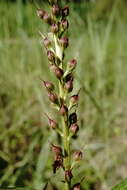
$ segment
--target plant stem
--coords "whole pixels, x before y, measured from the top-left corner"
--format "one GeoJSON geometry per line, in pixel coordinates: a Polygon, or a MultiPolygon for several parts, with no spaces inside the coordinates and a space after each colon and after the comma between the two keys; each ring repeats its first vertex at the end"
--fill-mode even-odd
{"type": "MultiPolygon", "coordinates": [[[[64,162],[65,171],[70,169],[71,166],[69,165],[71,164],[70,161],[71,163],[70,148],[70,141],[68,137],[69,137],[69,132],[67,122],[68,121],[64,119],[66,118],[62,118],[63,133],[64,134],[63,136],[63,140],[64,154],[65,155],[64,162]]],[[[65,190],[70,190],[71,186],[71,181],[66,181],[65,186],[65,190]]]]}
{"type": "MultiPolygon", "coordinates": [[[[69,170],[71,167],[71,163],[70,146],[69,132],[68,119],[68,115],[64,116],[60,116],[62,117],[61,120],[62,127],[63,131],[63,140],[64,156],[65,156],[64,159],[64,165],[65,171],[69,170]]],[[[61,66],[60,64],[61,69],[63,69],[63,50],[59,45],[57,41],[57,37],[58,36],[54,35],[54,39],[55,47],[56,55],[60,58],[61,62],[61,66]]],[[[59,80],[59,97],[64,99],[66,105],[67,101],[65,100],[67,100],[67,96],[64,91],[62,83],[59,80]]],[[[65,181],[65,186],[64,190],[70,190],[71,188],[71,181],[65,181]]]]}

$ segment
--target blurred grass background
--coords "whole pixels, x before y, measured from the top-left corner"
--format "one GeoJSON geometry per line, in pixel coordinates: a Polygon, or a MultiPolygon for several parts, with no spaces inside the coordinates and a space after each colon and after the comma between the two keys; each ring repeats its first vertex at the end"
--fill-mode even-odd
{"type": "MultiPolygon", "coordinates": [[[[127,161],[126,157],[127,147],[127,71],[127,2],[123,0],[97,0],[88,2],[82,1],[79,3],[70,3],[71,10],[69,35],[70,37],[70,50],[68,47],[66,60],[72,59],[74,55],[78,60],[75,83],[77,89],[81,88],[79,111],[79,120],[80,124],[79,139],[73,141],[73,148],[81,148],[84,153],[84,158],[80,166],[76,168],[74,172],[78,176],[73,182],[77,182],[81,179],[81,175],[86,177],[82,184],[82,189],[87,190],[107,190],[122,179],[127,177],[127,161]]],[[[45,25],[40,21],[36,15],[35,7],[27,1],[25,5],[21,0],[12,3],[0,0],[0,5],[0,186],[23,186],[34,187],[39,190],[41,190],[48,179],[59,186],[62,183],[57,181],[57,176],[61,176],[62,181],[61,170],[54,176],[52,173],[52,155],[50,151],[50,142],[57,142],[57,137],[47,128],[47,121],[43,113],[46,112],[52,117],[53,113],[49,107],[49,103],[44,88],[42,87],[40,78],[48,80],[54,80],[48,70],[48,64],[44,49],[40,46],[38,31],[46,31],[45,25]]],[[[48,7],[41,0],[40,7],[48,7]]]]}

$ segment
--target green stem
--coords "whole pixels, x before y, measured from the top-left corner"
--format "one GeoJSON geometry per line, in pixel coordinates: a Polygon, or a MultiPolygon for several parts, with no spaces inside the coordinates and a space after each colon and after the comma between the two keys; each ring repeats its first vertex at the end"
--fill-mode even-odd
{"type": "MultiPolygon", "coordinates": [[[[70,142],[69,133],[68,120],[67,116],[63,117],[62,118],[63,134],[63,140],[64,154],[65,158],[64,156],[64,163],[65,171],[70,169],[71,167],[71,162],[70,147],[70,142]]],[[[71,181],[66,181],[65,184],[65,190],[70,190],[71,188],[71,181]]]]}
{"type": "MultiPolygon", "coordinates": [[[[61,121],[63,129],[63,140],[64,156],[65,156],[64,159],[64,163],[65,171],[70,169],[71,167],[71,162],[70,145],[69,131],[68,120],[68,115],[64,116],[62,116],[61,121]]],[[[55,35],[54,34],[54,38],[55,48],[56,54],[59,58],[61,60],[61,64],[60,66],[62,70],[63,68],[63,50],[59,45],[57,40],[57,36],[55,35]]],[[[59,97],[64,99],[65,103],[67,102],[67,95],[64,91],[62,83],[59,80],[59,97]]],[[[71,181],[67,181],[65,182],[65,186],[64,190],[71,190],[71,181]]]]}

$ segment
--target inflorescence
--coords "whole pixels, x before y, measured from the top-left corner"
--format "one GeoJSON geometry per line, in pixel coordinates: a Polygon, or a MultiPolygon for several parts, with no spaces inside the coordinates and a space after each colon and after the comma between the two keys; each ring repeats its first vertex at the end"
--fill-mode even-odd
{"type": "Polygon", "coordinates": [[[51,8],[51,14],[47,13],[45,10],[39,9],[37,10],[37,14],[40,18],[42,20],[49,25],[50,32],[46,35],[40,33],[43,38],[43,43],[46,50],[47,56],[49,63],[49,67],[50,71],[54,73],[55,76],[58,80],[58,87],[59,91],[56,93],[55,86],[52,82],[47,81],[43,81],[43,85],[44,85],[47,91],[48,97],[54,108],[56,108],[61,118],[61,122],[59,123],[55,120],[51,118],[46,114],[48,119],[50,128],[54,130],[61,135],[62,142],[62,146],[51,144],[51,149],[54,155],[53,172],[56,173],[59,168],[63,168],[64,174],[65,190],[80,190],[81,188],[80,183],[75,184],[71,185],[71,181],[73,177],[73,169],[76,163],[82,159],[82,153],[80,150],[76,150],[72,155],[71,144],[71,139],[76,136],[79,130],[78,120],[76,111],[79,99],[79,92],[73,95],[74,71],[77,65],[77,60],[75,59],[70,60],[66,65],[64,60],[65,56],[65,51],[69,44],[69,39],[66,35],[69,27],[69,23],[67,18],[69,14],[69,7],[67,6],[63,7],[63,9],[57,0],[48,0],[51,8]]]}

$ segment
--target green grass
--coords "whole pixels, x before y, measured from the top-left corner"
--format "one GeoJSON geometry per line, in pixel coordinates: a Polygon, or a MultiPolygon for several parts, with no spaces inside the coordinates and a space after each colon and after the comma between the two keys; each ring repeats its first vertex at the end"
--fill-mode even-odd
{"type": "MultiPolygon", "coordinates": [[[[74,11],[74,5],[72,8],[70,22],[70,49],[67,50],[68,60],[75,56],[78,60],[78,64],[75,83],[77,88],[81,88],[79,111],[80,125],[79,139],[73,142],[73,147],[82,149],[84,153],[84,158],[79,167],[75,171],[78,175],[77,179],[73,179],[76,183],[82,176],[86,176],[82,185],[85,190],[107,190],[126,176],[127,165],[126,161],[127,137],[127,106],[126,102],[127,94],[127,56],[126,52],[127,48],[127,37],[126,32],[127,30],[126,17],[122,16],[122,12],[119,6],[114,6],[109,14],[108,19],[102,20],[95,20],[91,19],[91,14],[87,14],[86,17],[80,17],[78,12],[74,11]]],[[[44,89],[41,85],[41,79],[52,79],[52,74],[48,72],[48,64],[44,49],[40,45],[38,31],[46,31],[43,25],[37,17],[33,5],[11,4],[0,3],[0,8],[0,101],[0,186],[27,186],[36,188],[41,190],[45,183],[49,178],[59,186],[61,182],[57,183],[57,176],[61,175],[61,171],[54,176],[51,171],[52,169],[52,155],[50,151],[50,142],[57,142],[57,137],[48,129],[46,119],[43,113],[46,112],[52,116],[53,114],[48,107],[49,103],[47,99],[47,95],[44,89]]]]}

